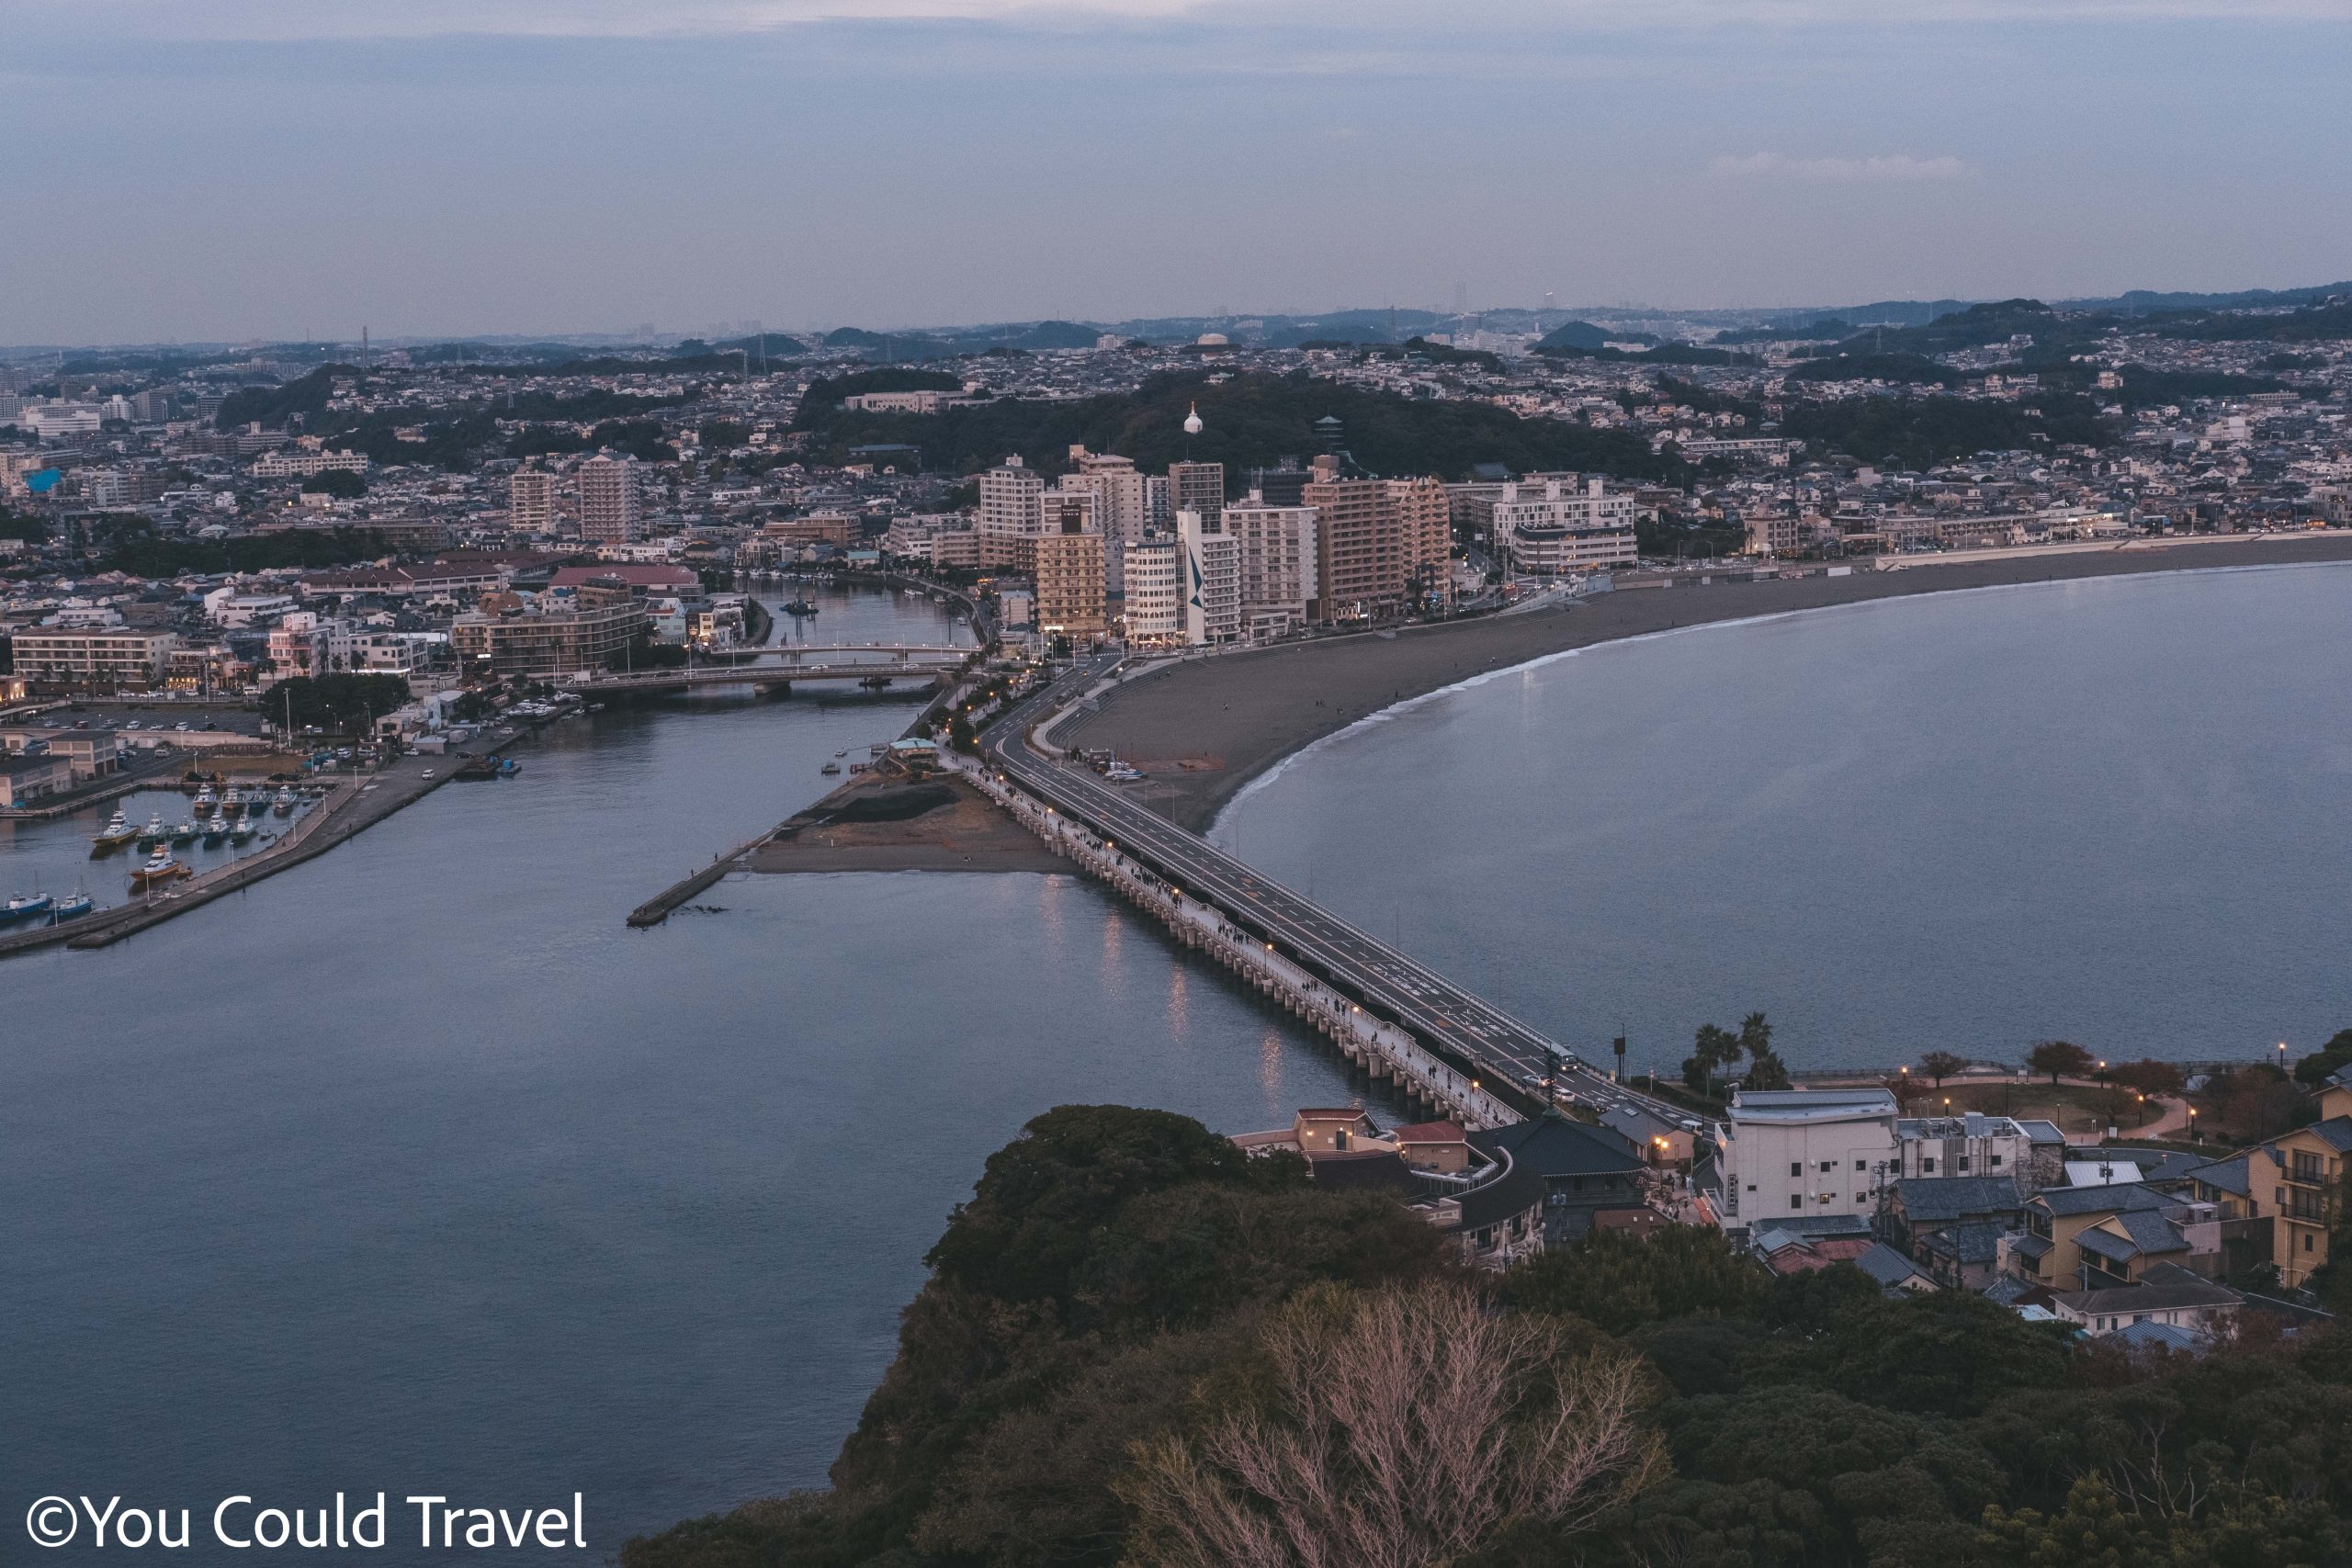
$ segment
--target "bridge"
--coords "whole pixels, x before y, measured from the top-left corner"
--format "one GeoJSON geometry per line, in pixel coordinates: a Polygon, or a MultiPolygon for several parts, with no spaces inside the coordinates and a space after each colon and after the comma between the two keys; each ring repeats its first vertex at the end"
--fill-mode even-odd
{"type": "Polygon", "coordinates": [[[1677,1125],[1696,1125],[1693,1112],[1613,1081],[1610,1074],[1411,958],[1132,800],[1088,769],[1035,749],[1030,731],[1086,694],[1114,667],[1105,662],[1082,667],[1012,708],[984,733],[975,781],[1065,852],[1080,859],[1194,943],[1211,950],[1409,1093],[1479,1125],[1506,1122],[1555,1100],[1640,1109],[1677,1125]]]}
{"type": "Polygon", "coordinates": [[[851,681],[880,688],[900,682],[938,683],[955,675],[983,652],[976,648],[920,645],[864,644],[763,648],[731,660],[661,670],[605,672],[574,681],[567,689],[585,694],[622,694],[682,691],[702,687],[741,685],[775,687],[805,682],[851,681]]]}

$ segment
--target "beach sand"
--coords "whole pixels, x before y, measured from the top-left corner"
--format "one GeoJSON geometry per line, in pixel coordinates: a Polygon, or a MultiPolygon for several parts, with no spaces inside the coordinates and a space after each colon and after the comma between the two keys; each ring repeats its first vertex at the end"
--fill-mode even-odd
{"type": "Polygon", "coordinates": [[[1851,575],[1624,590],[1593,596],[1577,606],[1339,637],[1190,660],[1125,683],[1100,699],[1097,711],[1067,720],[1053,734],[1063,746],[1111,749],[1151,776],[1128,791],[1177,823],[1199,831],[1245,784],[1303,746],[1400,700],[1561,651],[1678,627],[1870,600],[1999,585],[2173,570],[2352,560],[2352,533],[2333,532],[2136,543],[2112,549],[1926,564],[1883,571],[1860,562],[1851,575]]]}

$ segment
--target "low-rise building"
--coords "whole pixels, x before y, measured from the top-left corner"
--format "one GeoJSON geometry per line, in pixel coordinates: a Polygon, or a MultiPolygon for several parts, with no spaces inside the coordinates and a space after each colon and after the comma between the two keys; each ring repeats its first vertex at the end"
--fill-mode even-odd
{"type": "Polygon", "coordinates": [[[1867,1217],[1875,1211],[1877,1191],[1898,1168],[1897,1109],[1894,1095],[1883,1089],[1751,1090],[1736,1089],[1723,1134],[1724,1210],[1728,1222],[1747,1225],[1786,1216],[1844,1214],[1867,1217]]]}
{"type": "Polygon", "coordinates": [[[68,792],[75,783],[71,763],[66,758],[37,751],[15,753],[0,758],[0,808],[18,808],[40,803],[44,798],[68,792]]]}
{"type": "Polygon", "coordinates": [[[460,615],[453,622],[450,636],[461,674],[470,679],[484,673],[544,679],[605,670],[622,655],[648,625],[644,605],[624,594],[606,599],[584,592],[573,607],[460,615]]]}
{"type": "Polygon", "coordinates": [[[178,640],[174,633],[143,629],[84,627],[73,629],[36,628],[16,632],[12,640],[16,674],[31,681],[62,682],[109,690],[151,690],[164,685],[170,656],[178,640]]]}

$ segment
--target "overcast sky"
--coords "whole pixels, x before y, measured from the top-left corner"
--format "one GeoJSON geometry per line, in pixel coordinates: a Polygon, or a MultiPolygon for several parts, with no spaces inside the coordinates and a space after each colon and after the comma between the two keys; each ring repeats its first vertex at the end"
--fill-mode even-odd
{"type": "Polygon", "coordinates": [[[2352,0],[1104,0],[1044,6],[973,0],[0,0],[0,344],[455,333],[922,324],[1391,305],[1510,304],[1813,305],[1897,298],[2296,286],[2352,276],[2352,0]]]}

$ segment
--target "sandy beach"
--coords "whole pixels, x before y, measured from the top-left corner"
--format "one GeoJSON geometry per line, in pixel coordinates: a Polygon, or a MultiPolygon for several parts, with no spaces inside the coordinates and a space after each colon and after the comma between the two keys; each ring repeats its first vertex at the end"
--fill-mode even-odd
{"type": "Polygon", "coordinates": [[[1172,820],[1197,831],[1247,783],[1293,751],[1378,709],[1476,675],[1567,650],[1672,628],[1871,600],[2001,585],[2163,571],[2352,560],[2352,532],[2140,542],[2096,551],[1939,562],[1882,571],[1859,563],[1851,575],[1624,590],[1594,596],[1577,606],[1336,638],[1193,660],[1128,682],[1102,699],[1097,711],[1062,724],[1054,738],[1066,746],[1109,747],[1152,776],[1133,792],[1172,820]]]}

